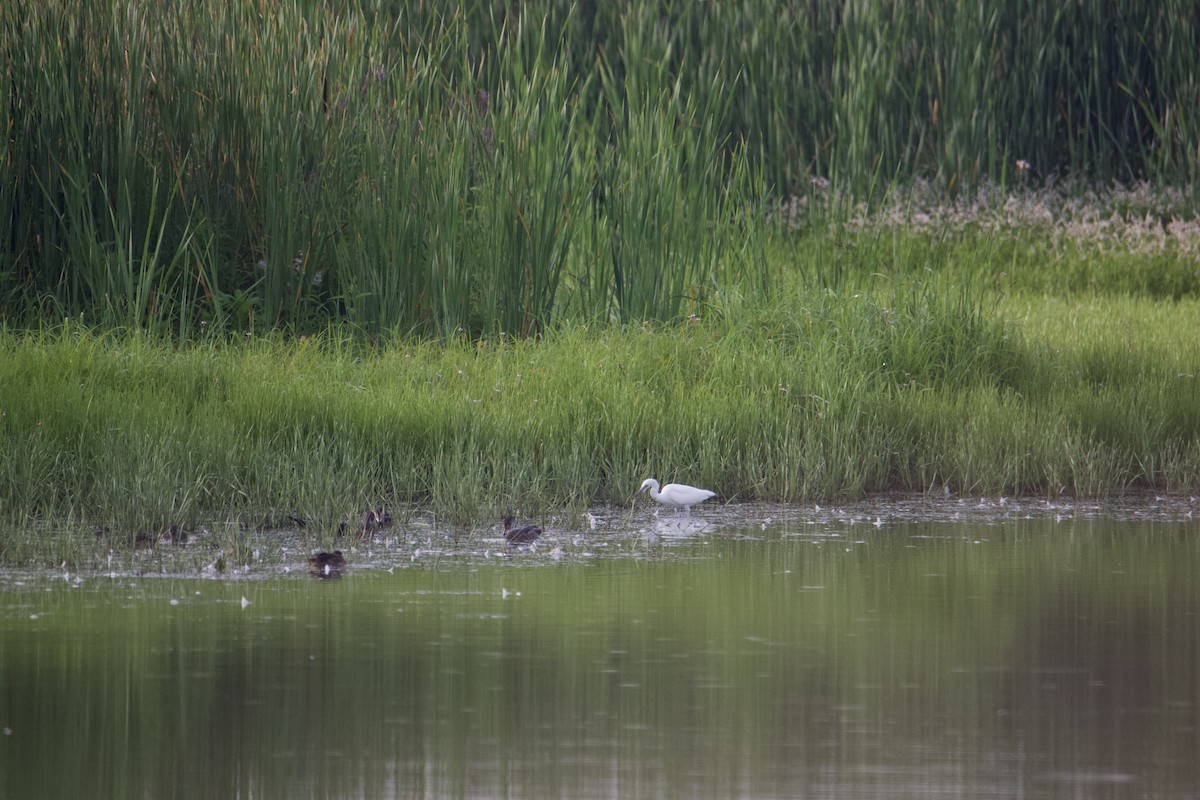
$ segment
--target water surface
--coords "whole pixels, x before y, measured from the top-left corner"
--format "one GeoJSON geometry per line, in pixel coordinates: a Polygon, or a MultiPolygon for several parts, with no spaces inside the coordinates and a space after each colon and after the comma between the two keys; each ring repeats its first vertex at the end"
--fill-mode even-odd
{"type": "Polygon", "coordinates": [[[600,510],[589,520],[551,520],[537,549],[506,553],[494,529],[453,537],[419,528],[346,549],[350,566],[341,580],[313,580],[287,537],[260,537],[248,569],[223,573],[154,571],[171,559],[150,552],[90,574],[14,575],[0,585],[0,797],[78,797],[890,797],[1194,797],[1200,794],[1200,534],[1188,498],[1101,504],[895,498],[834,508],[702,507],[691,518],[645,508],[600,510]],[[273,547],[290,559],[282,569],[269,555],[273,547]]]}

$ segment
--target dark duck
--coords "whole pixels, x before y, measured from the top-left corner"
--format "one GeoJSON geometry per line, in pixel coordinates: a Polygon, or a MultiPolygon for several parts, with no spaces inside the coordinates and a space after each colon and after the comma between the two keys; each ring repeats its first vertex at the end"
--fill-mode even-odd
{"type": "Polygon", "coordinates": [[[340,549],[332,552],[319,551],[311,556],[309,560],[309,569],[311,574],[317,577],[323,578],[338,577],[345,566],[345,559],[340,549]]]}
{"type": "Polygon", "coordinates": [[[505,515],[503,519],[504,531],[504,538],[507,544],[512,544],[516,545],[532,543],[540,537],[542,533],[542,529],[535,525],[527,525],[519,527],[514,527],[514,518],[510,515],[505,515]]]}

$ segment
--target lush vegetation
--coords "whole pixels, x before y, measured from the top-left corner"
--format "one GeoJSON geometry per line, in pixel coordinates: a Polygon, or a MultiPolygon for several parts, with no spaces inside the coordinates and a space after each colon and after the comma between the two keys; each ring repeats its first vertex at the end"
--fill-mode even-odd
{"type": "Polygon", "coordinates": [[[5,336],[0,368],[0,439],[7,456],[0,477],[8,525],[27,526],[41,519],[132,532],[215,518],[286,525],[289,514],[324,522],[324,533],[367,506],[415,503],[459,520],[490,518],[506,508],[629,502],[641,479],[651,474],[712,487],[725,500],[796,500],[900,489],[987,493],[1099,494],[1137,487],[1184,490],[1200,487],[1200,406],[1198,402],[1200,303],[1100,299],[1089,305],[1051,301],[983,308],[968,293],[896,276],[875,291],[850,294],[796,287],[723,323],[697,321],[670,328],[558,329],[544,340],[406,342],[373,349],[335,332],[294,341],[280,335],[206,342],[179,348],[156,339],[75,330],[5,336]]]}
{"type": "Polygon", "coordinates": [[[756,235],[775,198],[804,197],[829,182],[838,209],[853,198],[877,201],[919,178],[930,178],[946,199],[988,182],[1012,190],[1062,175],[1181,185],[1198,173],[1200,41],[1192,6],[1179,0],[1156,3],[888,3],[820,1],[784,11],[766,3],[393,3],[320,0],[149,3],[15,0],[0,10],[0,57],[8,90],[1,92],[0,215],[9,225],[0,256],[0,317],[19,324],[65,318],[192,337],[199,328],[322,330],[331,319],[371,334],[536,334],[563,317],[577,323],[676,319],[705,311],[721,287],[737,281],[764,293],[770,281],[756,235]]]}
{"type": "Polygon", "coordinates": [[[10,3],[0,14],[0,59],[8,69],[6,152],[0,158],[0,215],[11,220],[0,311],[10,319],[82,317],[90,322],[192,336],[201,325],[246,330],[322,328],[330,317],[372,334],[538,333],[563,314],[579,320],[669,318],[689,314],[703,304],[715,285],[755,266],[753,256],[732,243],[751,241],[757,215],[747,154],[725,132],[731,86],[718,77],[702,92],[663,79],[632,92],[628,71],[603,56],[577,72],[564,9],[556,26],[536,7],[509,14],[457,13],[458,4],[423,11],[371,9],[370,4],[270,3],[149,5],[53,1],[10,3]]]}
{"type": "Polygon", "coordinates": [[[272,525],[297,515],[331,527],[366,506],[420,504],[460,520],[495,514],[500,507],[623,503],[647,474],[708,485],[727,499],[792,500],[898,489],[1096,494],[1136,487],[1200,489],[1199,343],[1200,231],[1188,182],[1197,169],[1197,31],[1184,4],[814,4],[786,14],[752,3],[459,5],[287,2],[137,4],[15,1],[0,8],[0,61],[6,69],[0,161],[0,321],[0,525],[103,525],[125,533],[217,518],[272,525]]]}

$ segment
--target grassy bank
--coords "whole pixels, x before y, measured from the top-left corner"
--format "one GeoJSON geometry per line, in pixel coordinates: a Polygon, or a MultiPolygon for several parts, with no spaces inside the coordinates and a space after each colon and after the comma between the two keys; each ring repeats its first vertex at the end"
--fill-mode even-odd
{"type": "Polygon", "coordinates": [[[4,330],[0,343],[0,491],[7,499],[0,522],[9,531],[106,527],[130,542],[136,533],[219,520],[262,526],[288,525],[291,515],[313,521],[312,534],[327,542],[338,524],[371,506],[418,507],[461,522],[493,518],[502,510],[626,503],[646,475],[707,485],[725,500],[799,501],[897,490],[1094,495],[1138,488],[1200,491],[1200,414],[1195,381],[1200,371],[1200,231],[1185,195],[1124,188],[965,194],[956,202],[916,184],[881,204],[855,204],[829,190],[776,207],[752,241],[722,246],[761,254],[761,270],[725,273],[695,312],[670,323],[563,318],[538,330],[474,335],[464,328],[434,336],[365,336],[362,327],[342,321],[310,335],[282,329],[259,334],[216,323],[193,328],[188,336],[70,322],[4,330]]]}
{"type": "Polygon", "coordinates": [[[853,294],[795,288],[771,305],[715,322],[600,330],[560,328],[540,340],[405,342],[374,349],[337,332],[293,341],[282,336],[212,339],[180,347],[140,335],[99,334],[72,328],[47,334],[6,333],[0,341],[0,438],[4,527],[24,530],[40,522],[132,532],[216,519],[282,525],[291,514],[333,525],[367,506],[417,504],[457,520],[492,518],[503,509],[629,502],[641,479],[650,475],[711,487],[725,500],[802,500],[894,490],[949,490],[964,493],[1102,494],[1137,488],[1200,490],[1200,413],[1196,384],[1200,369],[1200,302],[1098,297],[1087,303],[1028,297],[985,308],[965,293],[895,278],[889,288],[853,294]]]}
{"type": "Polygon", "coordinates": [[[708,485],[727,500],[796,500],[894,490],[1098,494],[1138,487],[1189,489],[1200,486],[1197,317],[1200,241],[1194,201],[1196,34],[1182,5],[1080,4],[1060,10],[1013,0],[994,9],[813,3],[805,16],[769,13],[749,2],[662,8],[546,2],[514,8],[428,4],[395,12],[369,3],[310,2],[152,5],[20,1],[0,9],[0,54],[10,90],[1,93],[0,217],[9,223],[0,248],[0,524],[15,530],[43,523],[132,532],[218,519],[273,525],[299,515],[327,531],[367,506],[417,504],[457,520],[491,518],[500,508],[624,503],[647,474],[708,485]]]}

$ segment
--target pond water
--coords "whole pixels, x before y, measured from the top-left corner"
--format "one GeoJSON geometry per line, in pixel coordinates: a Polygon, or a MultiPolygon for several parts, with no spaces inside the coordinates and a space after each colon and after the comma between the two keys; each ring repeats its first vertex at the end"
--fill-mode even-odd
{"type": "MultiPolygon", "coordinates": [[[[427,797],[1183,798],[1200,796],[1200,533],[1191,498],[1144,498],[1126,504],[893,498],[837,507],[702,506],[690,517],[646,508],[596,510],[589,521],[550,521],[538,548],[505,554],[495,529],[456,537],[396,529],[391,538],[347,549],[348,570],[336,581],[309,577],[303,557],[210,577],[203,571],[156,573],[161,557],[139,553],[140,567],[83,574],[8,575],[0,584],[0,796],[5,798],[132,797],[346,798],[427,797]]],[[[281,534],[261,537],[255,548],[297,547],[281,534]]]]}

